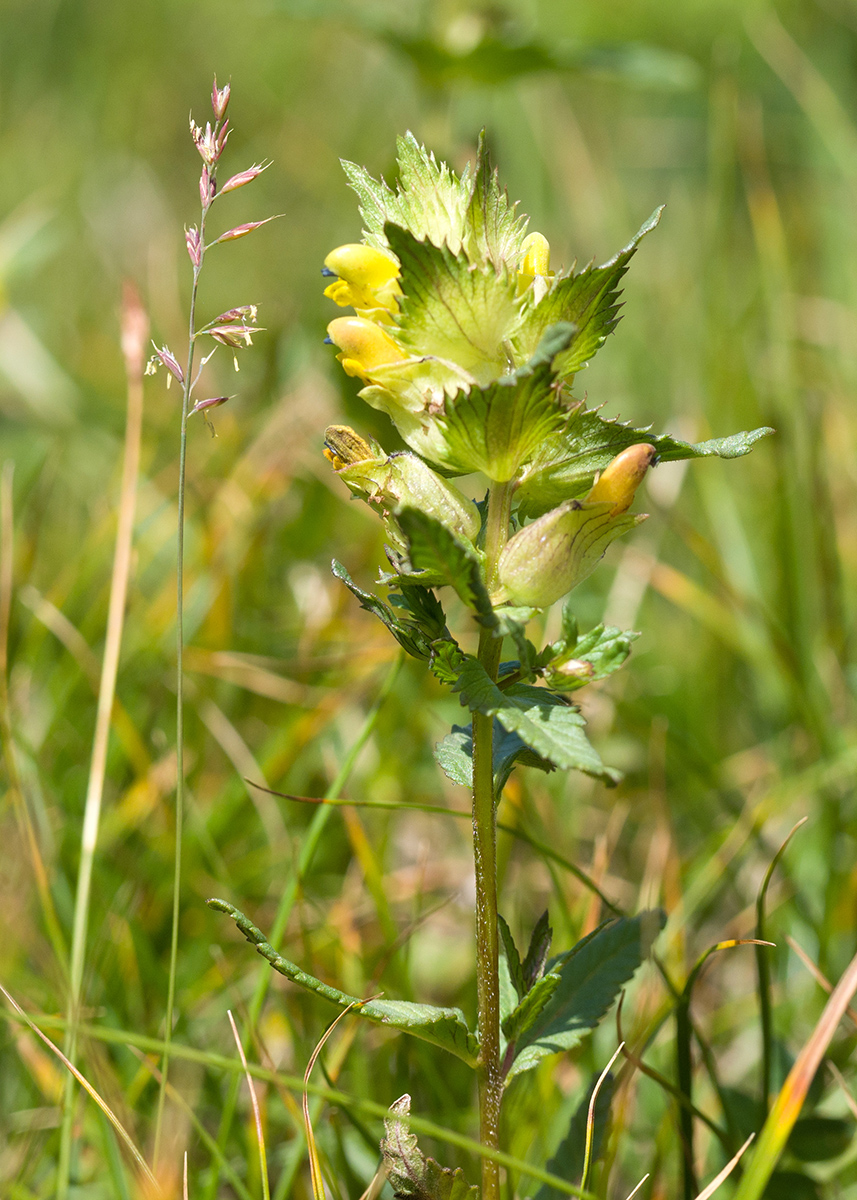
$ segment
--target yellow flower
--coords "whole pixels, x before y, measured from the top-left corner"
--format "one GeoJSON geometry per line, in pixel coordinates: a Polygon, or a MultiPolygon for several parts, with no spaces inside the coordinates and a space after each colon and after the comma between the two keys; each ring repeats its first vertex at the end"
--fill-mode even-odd
{"type": "Polygon", "coordinates": [[[390,315],[398,310],[397,298],[401,293],[398,282],[399,266],[395,259],[372,247],[361,244],[344,244],[333,251],[325,258],[323,273],[337,277],[323,293],[341,307],[351,306],[359,313],[371,313],[378,320],[389,321],[390,315]]]}
{"type": "Polygon", "coordinates": [[[327,326],[329,340],[342,351],[337,357],[347,374],[369,381],[373,368],[402,361],[407,357],[395,341],[376,323],[365,318],[355,316],[336,318],[327,326]]]}

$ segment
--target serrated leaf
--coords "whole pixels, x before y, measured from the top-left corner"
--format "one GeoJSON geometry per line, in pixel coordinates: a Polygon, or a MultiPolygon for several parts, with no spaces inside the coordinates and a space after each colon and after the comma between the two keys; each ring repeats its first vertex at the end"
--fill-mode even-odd
{"type": "Polygon", "coordinates": [[[479,1190],[476,1185],[469,1185],[461,1168],[454,1170],[442,1167],[433,1159],[422,1154],[415,1135],[411,1133],[407,1121],[410,1111],[410,1095],[404,1095],[392,1105],[385,1120],[385,1137],[380,1144],[389,1182],[397,1200],[478,1200],[479,1190]]]}
{"type": "Polygon", "coordinates": [[[410,560],[414,570],[426,573],[433,586],[451,585],[466,605],[476,613],[485,625],[495,624],[494,610],[482,579],[480,562],[475,552],[458,540],[443,524],[417,509],[405,508],[396,512],[397,520],[407,541],[410,560]]]}
{"type": "Polygon", "coordinates": [[[363,1001],[319,980],[276,952],[258,928],[239,910],[225,900],[209,899],[208,906],[230,916],[244,936],[271,965],[276,970],[297,985],[324,998],[342,1009],[351,1007],[355,1017],[401,1030],[452,1053],[471,1066],[475,1065],[479,1047],[476,1037],[469,1029],[461,1009],[438,1007],[401,1001],[377,1000],[363,1001]]]}
{"type": "Polygon", "coordinates": [[[505,270],[499,273],[491,266],[472,266],[463,252],[456,254],[447,245],[437,246],[429,240],[420,240],[409,230],[388,222],[384,230],[391,249],[401,263],[400,286],[403,294],[396,320],[396,340],[416,356],[427,356],[451,362],[484,384],[503,373],[508,363],[504,345],[518,322],[515,278],[505,270]]]}
{"type": "Polygon", "coordinates": [[[591,489],[595,473],[603,470],[616,455],[629,446],[644,443],[653,444],[661,461],[675,461],[716,456],[733,459],[748,454],[757,441],[774,432],[769,426],[719,439],[714,439],[695,445],[664,435],[653,435],[650,427],[636,428],[631,424],[602,418],[597,412],[581,404],[571,412],[565,430],[546,438],[537,456],[524,468],[517,493],[520,517],[536,517],[569,499],[584,497],[591,489]]]}
{"type": "Polygon", "coordinates": [[[528,1032],[550,1000],[562,981],[558,974],[548,973],[536,982],[526,993],[513,1011],[503,1022],[502,1030],[509,1043],[516,1042],[528,1032]]]}
{"type": "Polygon", "coordinates": [[[412,133],[408,132],[397,140],[399,177],[395,190],[391,189],[383,179],[375,180],[364,168],[345,160],[341,160],[349,184],[356,193],[368,243],[383,251],[389,245],[383,228],[387,222],[392,222],[412,231],[417,238],[428,238],[438,246],[446,242],[458,250],[464,230],[464,216],[471,189],[468,172],[459,180],[444,162],[438,163],[433,154],[420,145],[412,133]]]}
{"type": "Polygon", "coordinates": [[[379,618],[405,650],[415,658],[429,659],[431,652],[429,641],[418,627],[410,623],[398,619],[391,608],[373,594],[365,591],[355,585],[346,569],[336,560],[332,561],[332,572],[351,592],[359,601],[362,608],[379,618]]]}
{"type": "Polygon", "coordinates": [[[398,583],[405,585],[401,594],[394,593],[389,596],[389,605],[406,610],[410,614],[414,621],[431,641],[449,636],[445,613],[441,603],[431,590],[418,584],[412,584],[407,581],[392,577],[398,583]]]}
{"type": "Polygon", "coordinates": [[[585,721],[578,711],[550,692],[523,684],[513,684],[502,692],[475,658],[467,656],[455,690],[462,692],[462,702],[486,715],[493,715],[506,730],[516,733],[529,748],[558,767],[580,770],[613,786],[622,778],[620,773],[605,766],[583,732],[585,721]]]}
{"type": "Polygon", "coordinates": [[[607,922],[568,952],[555,958],[548,966],[549,972],[561,975],[561,983],[533,1025],[519,1042],[518,1054],[509,1072],[510,1077],[535,1067],[545,1056],[573,1048],[589,1030],[595,1028],[615,999],[624,984],[631,978],[646,956],[652,941],[664,924],[665,916],[661,911],[647,911],[633,918],[620,918],[607,922]]]}
{"type": "Polygon", "coordinates": [[[492,170],[484,130],[479,135],[476,160],[466,215],[463,248],[472,262],[488,258],[498,270],[503,263],[513,262],[520,253],[527,226],[527,218],[517,215],[515,204],[510,203],[506,191],[500,187],[496,170],[492,170]]]}
{"type": "Polygon", "coordinates": [[[529,357],[545,330],[557,321],[572,322],[576,327],[576,333],[567,351],[557,360],[556,369],[561,378],[567,379],[586,366],[618,323],[618,285],[626,271],[642,237],[656,226],[663,210],[662,205],[648,219],[629,243],[613,258],[598,268],[590,264],[581,271],[554,280],[547,293],[529,312],[522,327],[513,340],[518,355],[523,358],[529,357]]]}
{"type": "Polygon", "coordinates": [[[552,929],[549,923],[548,911],[544,910],[532,931],[530,942],[522,967],[525,985],[528,989],[543,975],[553,935],[552,929]]]}
{"type": "MultiPolygon", "coordinates": [[[[584,1096],[572,1116],[568,1131],[547,1165],[547,1170],[565,1180],[573,1183],[581,1178],[584,1167],[587,1126],[591,1096],[597,1081],[596,1076],[591,1082],[584,1096]]],[[[595,1103],[593,1117],[592,1161],[596,1161],[600,1153],[608,1123],[610,1107],[615,1089],[615,1080],[611,1073],[607,1075],[600,1088],[595,1103]]],[[[541,1186],[533,1200],[565,1200],[564,1194],[546,1184],[541,1186]]]]}
{"type": "Polygon", "coordinates": [[[431,644],[430,670],[440,682],[451,686],[456,680],[463,661],[463,654],[456,642],[451,639],[439,639],[431,644]]]}
{"type": "Polygon", "coordinates": [[[510,979],[519,999],[525,995],[526,991],[522,974],[520,957],[508,924],[498,912],[497,921],[509,972],[510,979]]]}
{"type": "MultiPolygon", "coordinates": [[[[554,770],[554,765],[531,750],[516,733],[507,731],[495,721],[493,728],[493,767],[495,796],[499,797],[515,764],[532,767],[548,773],[554,770]]],[[[465,727],[453,726],[452,732],[436,745],[434,752],[435,759],[452,782],[472,788],[472,726],[465,727]]]]}
{"type": "Polygon", "coordinates": [[[549,686],[568,692],[606,677],[621,668],[631,652],[632,642],[640,635],[632,631],[622,631],[615,627],[602,625],[597,626],[581,637],[563,638],[559,652],[545,664],[545,677],[549,686]],[[578,671],[578,665],[584,665],[591,669],[585,672],[578,671]]]}
{"type": "Polygon", "coordinates": [[[493,481],[504,482],[514,478],[522,466],[532,459],[546,439],[566,426],[569,412],[560,402],[556,389],[556,373],[552,364],[573,339],[574,325],[559,323],[546,330],[534,356],[526,365],[482,388],[476,387],[461,391],[446,400],[443,414],[436,419],[445,439],[448,458],[463,472],[480,471],[493,481]]]}

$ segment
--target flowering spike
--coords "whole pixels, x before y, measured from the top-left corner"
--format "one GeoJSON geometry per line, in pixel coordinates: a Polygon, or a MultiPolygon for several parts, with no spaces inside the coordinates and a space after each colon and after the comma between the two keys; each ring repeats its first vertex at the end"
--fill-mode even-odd
{"type": "Polygon", "coordinates": [[[241,348],[252,344],[252,335],[258,331],[256,327],[240,324],[213,325],[201,331],[208,334],[220,343],[234,349],[241,348]]]}
{"type": "Polygon", "coordinates": [[[221,314],[211,323],[214,325],[239,321],[248,321],[255,324],[257,317],[257,305],[244,305],[232,308],[221,314]]]}
{"type": "Polygon", "coordinates": [[[221,195],[244,186],[252,181],[271,165],[270,163],[263,163],[261,164],[255,164],[244,171],[231,176],[222,186],[219,191],[221,195]]]}
{"type": "Polygon", "coordinates": [[[208,166],[204,164],[200,179],[199,186],[200,198],[203,209],[207,209],[215,197],[216,193],[216,181],[208,166]]]}
{"type": "Polygon", "coordinates": [[[191,410],[191,415],[198,412],[204,412],[209,409],[218,407],[227,402],[232,397],[228,396],[220,396],[196,401],[191,410]]]}
{"type": "Polygon", "coordinates": [[[187,250],[192,263],[196,269],[200,266],[202,255],[202,245],[199,231],[195,226],[191,226],[185,233],[187,250]]]}
{"type": "Polygon", "coordinates": [[[213,113],[217,121],[222,121],[224,117],[229,103],[231,88],[228,82],[222,89],[218,89],[215,75],[213,83],[211,100],[213,113]]]}
{"type": "Polygon", "coordinates": [[[167,368],[173,378],[174,376],[180,384],[184,382],[184,374],[181,367],[172,352],[165,346],[158,348],[153,341],[155,353],[149,361],[145,374],[154,375],[159,364],[167,368]]]}
{"type": "Polygon", "coordinates": [[[250,222],[240,225],[223,233],[211,244],[215,244],[227,241],[235,240],[248,235],[265,224],[277,218],[279,214],[260,221],[250,222]]]}

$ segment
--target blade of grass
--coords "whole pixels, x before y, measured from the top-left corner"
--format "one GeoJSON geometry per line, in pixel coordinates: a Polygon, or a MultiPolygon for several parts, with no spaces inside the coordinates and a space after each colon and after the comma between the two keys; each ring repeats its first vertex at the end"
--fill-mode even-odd
{"type": "MultiPolygon", "coordinates": [[[[126,285],[122,308],[121,341],[127,380],[127,413],[116,539],[111,580],[105,647],[102,664],[92,751],[82,827],[80,858],[74,911],[67,1010],[68,1024],[64,1044],[64,1054],[74,1064],[77,1052],[77,1024],[79,1016],[91,898],[92,876],[101,814],[112,709],[114,700],[130,570],[142,430],[144,349],[148,333],[148,319],[131,285],[126,285]]],[[[57,1185],[57,1200],[66,1200],[70,1179],[74,1106],[76,1094],[74,1075],[68,1074],[64,1097],[57,1185]]]]}
{"type": "Polygon", "coordinates": [[[270,1200],[270,1192],[264,1136],[260,1110],[254,1084],[248,1069],[247,1059],[231,1011],[227,1012],[228,1017],[247,1081],[252,1104],[256,1129],[259,1154],[263,1196],[264,1200],[270,1200]]]}
{"type": "Polygon", "coordinates": [[[765,1122],[748,1167],[734,1196],[734,1200],[760,1200],[780,1157],[799,1114],[813,1078],[857,988],[857,955],[855,955],[830,997],[813,1031],[797,1058],[765,1122]]]}
{"type": "MultiPolygon", "coordinates": [[[[280,945],[300,888],[312,862],[333,810],[332,806],[322,801],[302,841],[297,866],[281,895],[270,934],[270,943],[276,950],[280,945]]],[[[373,732],[381,710],[392,691],[404,661],[404,652],[399,651],[365,717],[361,730],[344,759],[339,771],[325,794],[325,800],[338,797],[348,781],[357,759],[373,732]]],[[[247,1037],[251,1037],[260,1016],[272,975],[271,971],[264,969],[259,974],[248,1012],[249,1021],[247,1037]]],[[[238,1080],[234,1079],[225,1100],[218,1133],[217,1144],[221,1151],[225,1151],[226,1142],[234,1115],[238,1092],[238,1080]]],[[[202,1200],[214,1200],[219,1184],[219,1174],[214,1170],[202,1200]]]]}

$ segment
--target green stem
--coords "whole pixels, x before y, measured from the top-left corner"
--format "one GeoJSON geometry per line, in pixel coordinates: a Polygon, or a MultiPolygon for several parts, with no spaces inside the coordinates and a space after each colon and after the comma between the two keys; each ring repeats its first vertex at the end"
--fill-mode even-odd
{"type": "MultiPolygon", "coordinates": [[[[473,712],[473,833],[476,898],[477,998],[480,1047],[478,1066],[478,1091],[480,1122],[480,1141],[493,1150],[499,1150],[499,1124],[503,1085],[500,1057],[500,1017],[496,818],[493,766],[493,718],[473,712]]],[[[493,587],[499,556],[508,537],[512,487],[508,484],[499,484],[490,491],[485,541],[486,573],[489,589],[493,587]]],[[[482,629],[477,657],[491,679],[496,681],[503,640],[482,629]]],[[[499,1164],[493,1159],[483,1157],[481,1200],[500,1200],[499,1164]]]]}
{"type": "Polygon", "coordinates": [[[170,956],[163,1053],[154,1140],[153,1163],[156,1170],[159,1160],[174,1014],[179,932],[183,821],[184,815],[183,697],[183,652],[184,644],[183,611],[184,537],[186,474],[187,426],[193,382],[192,376],[195,348],[195,315],[199,280],[205,253],[205,219],[207,209],[203,208],[199,228],[200,248],[199,262],[194,264],[189,316],[188,347],[187,363],[183,383],[178,493],[177,536],[177,611],[176,634],[177,657],[176,680],[176,751],[177,761],[176,784],[175,844],[170,956]]]}

